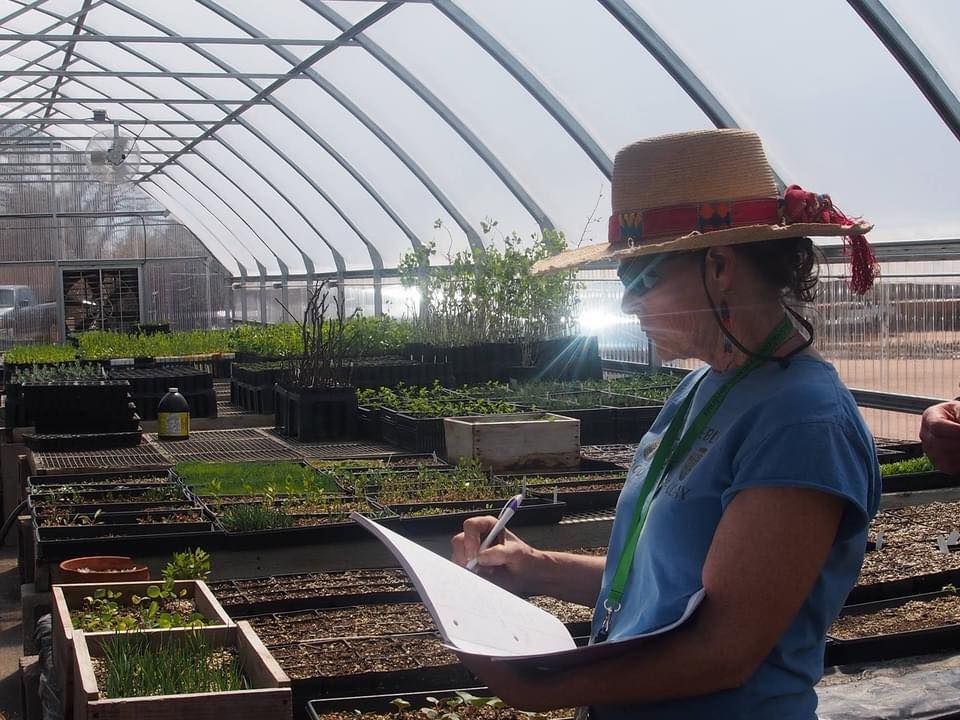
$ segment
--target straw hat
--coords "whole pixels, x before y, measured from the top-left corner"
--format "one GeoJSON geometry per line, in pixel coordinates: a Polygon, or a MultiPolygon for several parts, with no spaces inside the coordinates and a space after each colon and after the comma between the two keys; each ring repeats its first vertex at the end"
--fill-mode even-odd
{"type": "Polygon", "coordinates": [[[707,247],[802,236],[850,236],[855,256],[858,252],[857,239],[861,242],[859,252],[876,265],[863,236],[873,226],[860,220],[851,220],[833,206],[829,196],[813,194],[793,185],[780,195],[758,135],[752,131],[724,129],[674,134],[643,140],[623,148],[615,158],[612,182],[612,215],[610,219],[608,242],[572,249],[537,262],[533,268],[534,274],[574,268],[600,259],[620,259],[655,253],[694,250],[707,247]]]}

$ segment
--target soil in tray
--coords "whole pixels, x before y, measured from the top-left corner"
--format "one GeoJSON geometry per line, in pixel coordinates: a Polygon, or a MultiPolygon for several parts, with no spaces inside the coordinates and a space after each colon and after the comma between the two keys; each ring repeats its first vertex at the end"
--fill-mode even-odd
{"type": "Polygon", "coordinates": [[[960,502],[949,502],[894,508],[880,511],[872,523],[870,529],[870,539],[876,538],[878,532],[883,532],[883,545],[880,550],[867,553],[857,584],[863,585],[943,571],[960,569],[960,553],[941,553],[936,546],[936,537],[948,534],[955,527],[960,526],[960,502]]]}
{"type": "MultiPolygon", "coordinates": [[[[267,644],[278,644],[336,638],[404,634],[434,631],[434,624],[426,608],[419,602],[408,603],[376,604],[259,616],[247,618],[263,642],[267,644]]],[[[529,598],[529,602],[555,615],[564,623],[577,623],[588,622],[592,619],[593,609],[588,607],[541,596],[529,598]]]]}
{"type": "Polygon", "coordinates": [[[209,583],[210,588],[219,601],[226,604],[256,603],[295,598],[351,596],[376,593],[414,592],[414,588],[405,574],[400,569],[359,569],[339,572],[298,574],[272,577],[209,583]]]}
{"type": "Polygon", "coordinates": [[[540,493],[545,493],[549,494],[555,487],[559,493],[611,491],[616,490],[622,490],[624,483],[624,479],[619,480],[601,481],[589,483],[578,483],[574,485],[567,483],[548,482],[530,483],[527,484],[528,489],[534,490],[540,493]]]}
{"type": "Polygon", "coordinates": [[[343,639],[269,646],[270,652],[292,680],[302,680],[314,678],[331,678],[459,665],[457,656],[441,646],[439,637],[388,636],[384,637],[343,639]]]}
{"type": "Polygon", "coordinates": [[[872,636],[908,632],[960,623],[960,596],[951,595],[922,600],[912,600],[900,606],[881,609],[871,613],[846,615],[837,619],[828,632],[830,636],[842,640],[850,640],[872,636]]]}
{"type": "MultiPolygon", "coordinates": [[[[448,693],[434,693],[441,704],[435,705],[428,701],[413,702],[409,708],[400,711],[394,710],[388,714],[372,712],[363,713],[351,710],[324,712],[319,716],[325,720],[424,720],[428,717],[435,717],[426,713],[421,709],[427,709],[438,713],[436,717],[441,718],[456,717],[462,720],[547,720],[573,718],[575,712],[569,709],[540,712],[520,711],[512,708],[466,703],[456,703],[452,706],[448,706],[443,702],[448,700],[448,693]]],[[[398,693],[397,697],[403,699],[403,693],[398,693]]]]}
{"type": "Polygon", "coordinates": [[[318,639],[403,634],[434,631],[434,625],[425,607],[420,603],[398,603],[365,605],[249,618],[251,625],[265,644],[276,644],[318,639]]]}
{"type": "Polygon", "coordinates": [[[119,518],[115,516],[109,517],[95,514],[83,514],[67,512],[37,512],[37,523],[39,527],[59,527],[124,524],[137,524],[141,525],[164,524],[201,523],[208,521],[200,510],[191,511],[185,510],[176,512],[150,512],[125,514],[119,518]]]}
{"type": "Polygon", "coordinates": [[[209,625],[213,621],[197,613],[195,602],[190,596],[181,597],[157,598],[158,609],[151,619],[149,613],[150,599],[145,597],[140,606],[125,605],[106,597],[89,602],[85,599],[81,608],[71,609],[70,615],[74,628],[88,632],[111,631],[122,629],[159,628],[158,621],[162,614],[168,614],[175,627],[186,626],[193,621],[203,625],[209,625]]]}

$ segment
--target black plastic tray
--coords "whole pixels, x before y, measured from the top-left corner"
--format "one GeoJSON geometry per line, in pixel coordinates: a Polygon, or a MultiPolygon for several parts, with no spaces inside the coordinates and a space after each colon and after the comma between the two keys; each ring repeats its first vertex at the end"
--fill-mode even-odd
{"type": "Polygon", "coordinates": [[[866,585],[859,585],[853,588],[846,598],[845,606],[860,605],[866,603],[886,601],[904,597],[938,592],[944,587],[951,584],[960,588],[960,570],[949,570],[914,576],[897,580],[874,583],[866,585]]]}
{"type": "MultiPolygon", "coordinates": [[[[957,651],[960,646],[960,623],[921,630],[866,637],[852,640],[840,640],[828,637],[824,662],[824,666],[876,663],[904,657],[957,651]]],[[[860,614],[902,605],[911,600],[922,600],[945,595],[946,593],[935,592],[881,601],[847,606],[840,615],[860,614]]]]}
{"type": "Polygon", "coordinates": [[[223,535],[211,527],[210,531],[202,532],[174,533],[148,533],[118,537],[107,537],[76,539],[40,539],[34,524],[37,559],[46,562],[57,562],[69,558],[96,555],[159,555],[168,556],[175,552],[179,552],[198,547],[210,552],[223,549],[223,535]]]}
{"type": "Polygon", "coordinates": [[[382,439],[387,442],[412,451],[422,453],[436,452],[442,455],[445,449],[445,440],[443,418],[416,418],[388,408],[380,408],[380,426],[382,439]]]}
{"type": "MultiPolygon", "coordinates": [[[[226,550],[244,550],[262,548],[286,547],[299,545],[347,542],[370,538],[369,531],[351,520],[344,522],[340,522],[314,526],[283,528],[243,532],[230,532],[223,530],[226,550]]],[[[379,524],[396,529],[399,523],[399,517],[374,517],[379,524]]],[[[222,526],[217,518],[216,525],[222,531],[222,526]]]]}
{"type": "Polygon", "coordinates": [[[547,500],[567,503],[567,512],[586,512],[594,510],[614,507],[622,490],[622,485],[626,481],[627,471],[618,468],[611,471],[596,471],[560,473],[540,473],[512,474],[497,476],[507,480],[524,480],[528,478],[550,478],[553,482],[525,485],[529,496],[547,500]],[[579,489],[605,478],[611,478],[611,482],[617,482],[613,475],[620,475],[620,488],[612,490],[585,490],[579,489]],[[573,480],[573,478],[583,478],[595,475],[596,479],[573,480]]]}
{"type": "Polygon", "coordinates": [[[212,522],[194,522],[190,523],[119,524],[104,524],[73,526],[37,526],[37,536],[39,542],[54,540],[77,540],[108,537],[115,540],[146,535],[164,535],[209,532],[214,532],[215,528],[212,522]]]}
{"type": "MultiPolygon", "coordinates": [[[[454,656],[450,664],[423,668],[353,673],[340,676],[329,676],[290,680],[296,706],[303,706],[308,700],[319,697],[340,697],[367,693],[402,692],[409,688],[413,689],[444,687],[455,688],[478,684],[477,680],[454,656]]],[[[377,639],[394,638],[402,645],[414,639],[437,637],[434,633],[416,633],[418,634],[383,636],[377,639]]],[[[298,643],[302,646],[318,648],[338,640],[298,643]]],[[[284,646],[270,645],[268,651],[284,646]]],[[[347,642],[361,640],[350,638],[347,642]]]]}
{"type": "Polygon", "coordinates": [[[942,472],[930,471],[917,473],[907,473],[887,476],[882,479],[882,491],[886,493],[919,491],[960,487],[960,476],[952,476],[942,472]]]}
{"type": "MultiPolygon", "coordinates": [[[[465,520],[471,517],[487,515],[498,515],[509,497],[484,500],[444,502],[424,502],[386,505],[388,510],[400,516],[401,533],[405,535],[423,535],[460,531],[465,520]],[[413,517],[404,517],[403,513],[413,509],[419,509],[429,507],[440,507],[451,511],[440,515],[413,517]]],[[[511,521],[511,526],[547,525],[559,523],[566,509],[565,503],[561,502],[556,503],[541,498],[527,497],[511,521]]]]}
{"type": "Polygon", "coordinates": [[[471,687],[372,695],[368,695],[310,700],[305,707],[309,720],[321,720],[327,714],[335,712],[350,712],[354,710],[367,713],[389,714],[396,709],[390,704],[399,697],[411,703],[414,708],[427,707],[432,705],[430,698],[444,699],[455,695],[458,690],[480,697],[487,697],[493,695],[487,687],[471,687]]]}
{"type": "MultiPolygon", "coordinates": [[[[255,615],[293,611],[351,606],[369,604],[418,601],[420,597],[413,586],[399,568],[394,567],[382,568],[366,568],[370,571],[385,570],[396,571],[403,577],[405,586],[390,591],[345,593],[337,595],[317,595],[306,597],[279,597],[275,600],[264,600],[239,603],[230,603],[218,598],[223,606],[229,609],[232,616],[255,615]]],[[[261,579],[265,583],[274,578],[280,580],[287,578],[298,580],[309,574],[293,573],[260,578],[245,579],[242,583],[261,579]]],[[[327,573],[317,573],[324,575],[337,575],[352,571],[332,571],[327,573]]],[[[217,583],[212,583],[212,590],[217,587],[217,583]]]]}

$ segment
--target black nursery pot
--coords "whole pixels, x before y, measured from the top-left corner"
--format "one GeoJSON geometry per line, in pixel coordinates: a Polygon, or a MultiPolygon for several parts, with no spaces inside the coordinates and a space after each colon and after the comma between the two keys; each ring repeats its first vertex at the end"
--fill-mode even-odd
{"type": "Polygon", "coordinates": [[[309,441],[356,438],[358,434],[358,410],[356,387],[338,387],[311,389],[278,384],[275,393],[275,427],[282,434],[303,441],[309,441]]]}

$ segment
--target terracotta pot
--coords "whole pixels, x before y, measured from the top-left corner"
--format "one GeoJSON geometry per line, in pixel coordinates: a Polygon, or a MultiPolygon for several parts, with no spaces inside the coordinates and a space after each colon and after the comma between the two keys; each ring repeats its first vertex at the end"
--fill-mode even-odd
{"type": "Polygon", "coordinates": [[[130,557],[120,556],[91,556],[70,559],[61,562],[59,566],[61,582],[65,584],[84,583],[106,583],[140,581],[150,580],[150,572],[148,566],[136,564],[130,557]]]}

